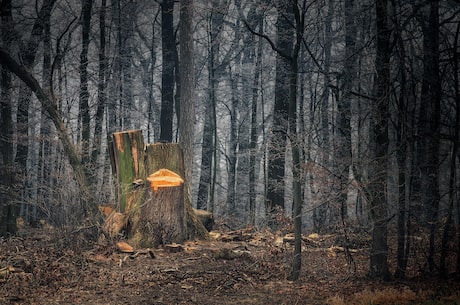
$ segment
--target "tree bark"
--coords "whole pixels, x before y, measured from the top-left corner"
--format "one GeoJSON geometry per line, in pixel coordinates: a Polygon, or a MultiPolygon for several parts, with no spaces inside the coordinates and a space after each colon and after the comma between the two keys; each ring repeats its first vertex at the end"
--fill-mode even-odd
{"type": "Polygon", "coordinates": [[[355,48],[356,40],[356,32],[354,2],[353,0],[346,0],[345,5],[345,51],[344,66],[341,77],[341,85],[342,95],[337,105],[337,132],[336,153],[335,157],[337,162],[337,176],[339,181],[338,194],[340,209],[340,217],[343,224],[346,219],[348,212],[347,205],[349,178],[349,171],[352,161],[351,128],[350,122],[351,120],[351,106],[352,98],[351,94],[355,77],[356,57],[356,52],[355,48]]]}

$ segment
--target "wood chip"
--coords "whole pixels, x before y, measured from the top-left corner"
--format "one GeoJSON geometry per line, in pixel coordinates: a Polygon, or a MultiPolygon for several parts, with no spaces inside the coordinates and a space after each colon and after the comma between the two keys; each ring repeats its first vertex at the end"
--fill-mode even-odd
{"type": "Polygon", "coordinates": [[[116,244],[119,250],[124,253],[134,253],[134,248],[127,243],[125,242],[117,242],[117,244],[116,244]]]}

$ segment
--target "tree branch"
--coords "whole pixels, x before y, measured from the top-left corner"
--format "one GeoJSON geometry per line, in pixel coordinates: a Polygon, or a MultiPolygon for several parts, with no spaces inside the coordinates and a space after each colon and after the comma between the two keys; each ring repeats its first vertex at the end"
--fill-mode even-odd
{"type": "Polygon", "coordinates": [[[270,44],[271,48],[281,56],[289,61],[292,60],[292,56],[289,54],[287,54],[277,47],[273,41],[267,35],[257,32],[251,28],[247,21],[245,20],[243,20],[244,23],[247,29],[254,35],[261,37],[267,41],[270,44]]]}
{"type": "Polygon", "coordinates": [[[85,196],[84,200],[89,201],[92,197],[89,191],[87,174],[79,158],[73,143],[70,139],[70,137],[64,125],[61,115],[56,106],[55,101],[48,97],[32,74],[17,62],[10,54],[0,47],[0,63],[7,67],[7,68],[19,78],[32,90],[51,119],[55,126],[64,149],[64,150],[75,173],[76,179],[85,196]]]}

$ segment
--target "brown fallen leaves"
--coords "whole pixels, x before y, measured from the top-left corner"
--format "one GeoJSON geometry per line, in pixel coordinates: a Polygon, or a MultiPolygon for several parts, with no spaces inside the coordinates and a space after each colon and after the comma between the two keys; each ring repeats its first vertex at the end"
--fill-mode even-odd
{"type": "Polygon", "coordinates": [[[19,238],[0,239],[0,304],[203,304],[217,304],[221,305],[238,304],[363,304],[354,302],[358,297],[367,298],[372,293],[379,296],[380,304],[391,304],[384,300],[398,301],[398,292],[402,301],[412,300],[414,292],[425,291],[425,298],[454,298],[459,288],[459,282],[423,280],[389,283],[373,282],[366,277],[368,266],[368,248],[356,248],[351,254],[357,268],[351,268],[337,236],[306,235],[303,242],[302,275],[299,281],[294,283],[285,279],[293,253],[289,237],[268,231],[248,228],[242,230],[212,232],[210,239],[205,241],[189,241],[180,245],[174,244],[155,249],[133,249],[125,245],[121,247],[108,241],[101,243],[83,238],[69,230],[65,234],[57,230],[44,233],[36,230],[25,233],[19,238]]]}

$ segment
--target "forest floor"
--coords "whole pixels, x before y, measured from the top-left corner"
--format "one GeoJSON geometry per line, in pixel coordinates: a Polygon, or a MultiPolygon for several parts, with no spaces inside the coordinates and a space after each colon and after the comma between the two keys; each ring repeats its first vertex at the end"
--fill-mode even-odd
{"type": "Polygon", "coordinates": [[[89,229],[72,230],[45,228],[24,230],[17,236],[0,240],[0,304],[197,304],[335,304],[460,304],[460,281],[415,277],[409,280],[381,282],[367,278],[369,255],[369,240],[364,236],[353,235],[350,251],[342,247],[338,235],[310,235],[304,238],[301,277],[297,282],[286,280],[292,255],[291,238],[278,233],[250,228],[232,232],[214,231],[208,241],[190,241],[180,245],[155,249],[140,249],[131,254],[121,253],[114,244],[106,241],[95,241],[94,234],[99,234],[89,229]]]}

